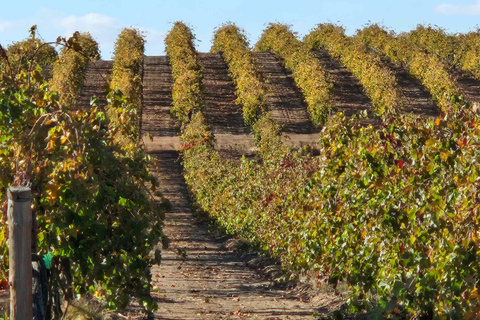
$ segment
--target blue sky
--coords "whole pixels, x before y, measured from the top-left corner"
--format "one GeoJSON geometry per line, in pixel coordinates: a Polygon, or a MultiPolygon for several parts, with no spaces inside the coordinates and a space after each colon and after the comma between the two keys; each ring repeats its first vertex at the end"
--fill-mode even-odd
{"type": "Polygon", "coordinates": [[[353,33],[356,29],[369,22],[377,22],[398,31],[405,31],[414,28],[419,23],[427,23],[439,25],[452,32],[466,32],[475,29],[480,22],[480,0],[413,0],[391,1],[369,0],[267,0],[155,0],[86,0],[76,1],[54,0],[50,1],[18,0],[0,0],[2,4],[0,12],[0,43],[4,45],[25,38],[31,25],[37,24],[40,33],[45,40],[54,41],[58,35],[67,36],[77,30],[91,32],[101,46],[102,55],[105,60],[111,58],[115,39],[122,27],[138,27],[145,32],[147,38],[146,53],[150,55],[164,55],[163,39],[174,21],[181,20],[192,26],[198,39],[197,46],[200,51],[209,51],[214,28],[227,21],[233,21],[245,29],[252,44],[255,43],[268,22],[284,22],[292,25],[292,29],[301,35],[305,34],[318,23],[329,22],[340,23],[346,27],[348,33],[353,33]]]}

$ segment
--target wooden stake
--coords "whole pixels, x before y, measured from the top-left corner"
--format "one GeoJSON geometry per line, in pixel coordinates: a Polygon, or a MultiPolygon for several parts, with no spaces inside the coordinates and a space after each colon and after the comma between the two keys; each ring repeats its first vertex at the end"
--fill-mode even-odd
{"type": "Polygon", "coordinates": [[[10,295],[10,320],[31,320],[33,316],[32,313],[32,276],[31,248],[32,224],[31,199],[31,192],[30,188],[22,187],[13,187],[8,189],[7,193],[8,197],[8,212],[9,234],[9,273],[10,295]]]}

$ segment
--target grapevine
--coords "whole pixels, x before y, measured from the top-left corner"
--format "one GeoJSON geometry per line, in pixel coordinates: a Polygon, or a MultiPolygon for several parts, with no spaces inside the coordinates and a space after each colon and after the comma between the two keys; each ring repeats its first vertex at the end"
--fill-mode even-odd
{"type": "MultiPolygon", "coordinates": [[[[125,307],[133,296],[147,309],[156,309],[156,303],[150,298],[151,278],[149,269],[152,264],[160,262],[160,250],[152,258],[151,253],[158,242],[165,239],[162,230],[162,218],[166,208],[152,200],[145,188],[147,182],[154,188],[158,184],[148,169],[148,158],[138,146],[128,152],[119,147],[113,138],[114,134],[121,129],[118,120],[111,122],[92,100],[92,108],[85,110],[75,110],[72,105],[62,105],[61,93],[52,90],[50,85],[41,77],[41,70],[38,66],[33,72],[5,73],[0,83],[0,141],[0,198],[4,201],[4,190],[11,185],[31,185],[34,196],[33,203],[37,218],[39,256],[51,253],[54,262],[64,265],[61,261],[70,261],[71,270],[62,270],[71,274],[74,282],[64,290],[71,293],[68,297],[90,293],[105,301],[108,307],[116,309],[125,307]]],[[[6,220],[2,218],[0,232],[0,253],[3,270],[8,270],[8,253],[6,220]]],[[[132,110],[129,100],[116,90],[108,94],[109,103],[125,110],[132,110]]],[[[65,41],[63,55],[69,50],[89,56],[77,42],[78,35],[65,41]],[[67,47],[75,43],[79,45],[72,49],[67,47]]],[[[71,74],[71,83],[77,83],[82,74],[71,74]]],[[[77,63],[84,64],[80,59],[71,59],[77,63]]],[[[70,65],[72,70],[78,70],[78,66],[70,65]]],[[[3,204],[1,214],[5,217],[3,204]]],[[[0,53],[6,54],[1,47],[0,53]]]]}

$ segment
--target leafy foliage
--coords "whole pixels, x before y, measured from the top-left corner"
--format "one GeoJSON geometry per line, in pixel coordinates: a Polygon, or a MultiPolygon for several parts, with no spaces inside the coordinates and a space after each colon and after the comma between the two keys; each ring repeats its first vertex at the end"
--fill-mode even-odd
{"type": "Polygon", "coordinates": [[[464,34],[448,34],[445,29],[439,27],[418,25],[416,29],[409,32],[405,36],[410,42],[426,51],[439,57],[447,63],[449,67],[454,67],[473,74],[480,79],[480,39],[478,30],[464,34]]]}
{"type": "Polygon", "coordinates": [[[58,59],[58,55],[54,48],[50,45],[45,43],[36,36],[36,26],[32,27],[32,28],[30,37],[25,40],[16,42],[9,45],[6,51],[8,58],[10,68],[11,68],[17,72],[21,69],[26,70],[34,70],[36,65],[45,66],[50,66],[58,59]]]}
{"type": "Polygon", "coordinates": [[[169,56],[174,80],[174,84],[172,90],[173,104],[172,113],[183,123],[189,122],[189,115],[193,113],[201,111],[203,102],[201,93],[202,89],[202,71],[197,58],[197,54],[193,42],[195,38],[190,29],[183,22],[175,22],[174,26],[167,35],[165,41],[167,55],[169,56]]]}
{"type": "Polygon", "coordinates": [[[327,119],[329,112],[332,108],[332,90],[333,86],[320,62],[311,54],[306,46],[302,42],[297,39],[295,34],[290,30],[289,26],[276,23],[277,24],[270,24],[264,31],[260,39],[254,48],[258,51],[265,51],[270,50],[277,56],[284,60],[286,68],[293,73],[296,83],[303,93],[313,123],[318,126],[322,125],[327,119]]]}
{"type": "MultiPolygon", "coordinates": [[[[52,253],[54,261],[67,258],[71,263],[74,294],[83,294],[89,291],[107,300],[109,308],[123,308],[129,301],[131,296],[136,297],[146,308],[153,309],[157,306],[150,296],[151,278],[149,267],[160,260],[159,250],[153,258],[150,253],[164,237],[162,231],[164,207],[152,199],[146,186],[146,182],[154,189],[157,183],[147,168],[149,159],[138,146],[126,151],[112,139],[122,128],[120,119],[107,118],[104,112],[98,109],[94,99],[89,110],[75,110],[72,105],[61,105],[65,100],[42,79],[38,68],[30,73],[5,74],[0,82],[0,197],[4,200],[4,190],[11,185],[31,185],[34,196],[33,203],[37,215],[38,239],[38,254],[52,253]]],[[[95,46],[88,48],[86,57],[75,50],[75,43],[83,43],[79,34],[67,41],[68,48],[63,50],[63,60],[57,66],[57,72],[68,61],[71,70],[79,70],[74,61],[86,66],[85,58],[96,52],[95,46]]],[[[0,256],[3,270],[8,270],[7,220],[0,221],[0,256]]],[[[111,91],[108,96],[109,104],[113,107],[122,108],[127,114],[136,110],[119,91],[111,91]]],[[[5,217],[5,208],[2,203],[0,209],[5,217]]],[[[71,79],[71,85],[79,81],[71,79]]]]}
{"type": "Polygon", "coordinates": [[[243,117],[247,125],[253,125],[265,111],[265,95],[266,89],[254,64],[254,59],[249,48],[249,45],[243,30],[239,29],[234,23],[228,23],[217,29],[214,35],[213,41],[212,52],[221,52],[227,63],[229,68],[229,72],[236,86],[237,103],[243,105],[243,117]]]}
{"type": "Polygon", "coordinates": [[[231,232],[236,232],[256,242],[281,260],[286,267],[297,271],[316,270],[319,278],[334,284],[343,281],[349,284],[353,294],[348,303],[353,310],[374,308],[379,318],[417,317],[428,315],[473,319],[480,310],[478,291],[479,260],[478,209],[478,142],[476,138],[480,129],[478,116],[459,110],[453,118],[422,121],[398,117],[379,131],[362,127],[357,120],[349,120],[338,117],[331,119],[321,137],[322,148],[320,157],[314,158],[293,151],[283,151],[283,156],[260,164],[243,159],[240,165],[233,165],[219,158],[201,114],[194,118],[185,132],[184,164],[187,182],[200,205],[231,232]]]}
{"type": "Polygon", "coordinates": [[[435,26],[427,25],[427,26],[418,24],[416,29],[409,32],[404,35],[408,40],[410,42],[430,53],[434,54],[450,64],[454,62],[458,53],[458,47],[460,44],[460,38],[454,35],[448,34],[445,29],[435,26]]]}
{"type": "MultiPolygon", "coordinates": [[[[59,59],[54,64],[52,74],[51,85],[52,89],[60,94],[60,103],[64,106],[74,107],[77,94],[79,93],[85,78],[87,66],[90,61],[94,61],[100,59],[100,54],[98,48],[98,43],[93,39],[89,33],[83,33],[75,32],[73,36],[66,41],[66,46],[62,48],[59,59]]],[[[63,39],[58,38],[57,43],[63,39]]]]}
{"type": "Polygon", "coordinates": [[[459,35],[458,39],[459,43],[458,47],[456,49],[456,54],[454,62],[456,65],[460,65],[461,69],[473,73],[476,77],[480,79],[480,31],[476,30],[475,32],[470,32],[466,34],[459,35]]]}
{"type": "Polygon", "coordinates": [[[409,41],[406,36],[400,35],[396,37],[394,33],[383,29],[378,24],[373,24],[357,32],[356,38],[367,47],[383,54],[394,63],[401,64],[405,66],[413,76],[419,79],[437,101],[443,112],[449,112],[456,103],[462,105],[461,101],[452,101],[452,97],[459,97],[459,90],[454,80],[450,75],[446,66],[440,57],[425,52],[409,41]]]}
{"type": "Polygon", "coordinates": [[[399,96],[396,79],[393,73],[383,64],[378,56],[370,53],[344,34],[344,28],[331,24],[320,24],[305,37],[304,41],[310,50],[316,50],[323,48],[327,50],[331,56],[340,60],[343,65],[358,78],[364,89],[376,108],[377,113],[382,114],[395,112],[396,108],[400,106],[401,102],[399,96]]]}

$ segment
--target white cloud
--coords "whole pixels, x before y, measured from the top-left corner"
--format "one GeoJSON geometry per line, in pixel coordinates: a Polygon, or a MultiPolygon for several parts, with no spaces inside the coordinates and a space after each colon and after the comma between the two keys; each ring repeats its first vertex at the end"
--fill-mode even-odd
{"type": "Polygon", "coordinates": [[[138,28],[145,36],[146,43],[145,48],[146,46],[146,54],[149,55],[163,55],[164,53],[164,39],[166,35],[166,32],[162,32],[158,30],[150,28],[138,27],[138,28]]]}
{"type": "Polygon", "coordinates": [[[4,32],[8,29],[12,27],[12,23],[8,21],[0,21],[0,32],[4,32]]]}
{"type": "Polygon", "coordinates": [[[472,5],[465,5],[445,4],[441,4],[435,7],[435,12],[438,13],[442,14],[463,15],[480,15],[480,0],[477,0],[477,3],[472,5]]]}
{"type": "Polygon", "coordinates": [[[74,16],[72,15],[65,18],[61,18],[58,23],[61,28],[65,29],[67,34],[72,33],[76,31],[88,31],[94,33],[108,32],[112,29],[118,29],[120,26],[120,22],[115,19],[105,15],[94,13],[89,13],[83,16],[74,16]]]}

